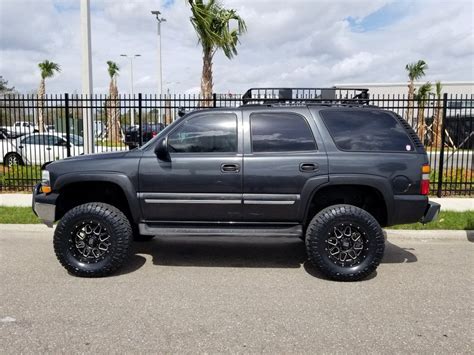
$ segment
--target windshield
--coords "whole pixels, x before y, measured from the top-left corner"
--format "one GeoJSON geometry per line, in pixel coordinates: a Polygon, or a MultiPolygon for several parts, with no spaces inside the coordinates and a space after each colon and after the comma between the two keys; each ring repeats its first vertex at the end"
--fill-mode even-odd
{"type": "MultiPolygon", "coordinates": [[[[70,134],[70,142],[75,146],[82,146],[83,144],[83,138],[80,136],[74,134],[70,134]]],[[[62,134],[62,139],[63,137],[66,141],[67,140],[67,136],[64,132],[64,134],[62,134]]]]}
{"type": "Polygon", "coordinates": [[[80,136],[74,134],[70,134],[70,139],[73,145],[78,146],[84,145],[83,144],[83,138],[80,136]]]}

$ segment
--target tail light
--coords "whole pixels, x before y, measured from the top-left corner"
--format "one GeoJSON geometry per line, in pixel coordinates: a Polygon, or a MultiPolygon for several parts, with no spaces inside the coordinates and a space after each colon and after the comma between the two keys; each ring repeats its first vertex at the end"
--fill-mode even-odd
{"type": "Polygon", "coordinates": [[[41,192],[47,194],[51,192],[52,191],[50,181],[50,174],[48,170],[42,170],[41,190],[41,192]]]}
{"type": "Polygon", "coordinates": [[[430,190],[430,166],[426,164],[422,166],[422,176],[420,193],[423,195],[428,195],[430,190]]]}

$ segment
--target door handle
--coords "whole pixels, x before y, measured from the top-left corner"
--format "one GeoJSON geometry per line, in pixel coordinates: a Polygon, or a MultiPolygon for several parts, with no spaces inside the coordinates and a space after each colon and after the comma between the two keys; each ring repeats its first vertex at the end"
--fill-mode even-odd
{"type": "Polygon", "coordinates": [[[50,151],[52,149],[49,147],[47,147],[46,150],[50,151]]]}
{"type": "Polygon", "coordinates": [[[225,173],[228,172],[239,172],[240,170],[240,165],[238,164],[227,164],[225,163],[221,165],[221,172],[225,173]]]}
{"type": "Polygon", "coordinates": [[[319,169],[319,165],[318,164],[308,163],[301,163],[299,166],[299,170],[302,172],[307,172],[316,171],[319,169]]]}

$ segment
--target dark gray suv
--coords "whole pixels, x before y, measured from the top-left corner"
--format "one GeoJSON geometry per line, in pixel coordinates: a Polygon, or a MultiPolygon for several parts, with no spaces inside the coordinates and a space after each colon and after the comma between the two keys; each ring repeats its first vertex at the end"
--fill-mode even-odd
{"type": "Polygon", "coordinates": [[[364,105],[322,103],[283,104],[279,102],[247,103],[237,108],[196,110],[181,117],[145,145],[132,151],[80,156],[50,163],[44,171],[42,183],[36,186],[33,195],[33,209],[48,226],[59,220],[54,233],[54,249],[61,264],[72,274],[80,276],[106,276],[116,271],[125,262],[133,239],[149,239],[156,235],[171,237],[178,235],[207,236],[274,236],[302,238],[305,242],[309,259],[327,277],[337,280],[360,280],[375,270],[383,257],[385,240],[381,227],[404,223],[428,222],[434,219],[439,211],[439,205],[428,201],[429,183],[429,168],[427,155],[416,134],[404,120],[392,112],[364,105]]]}

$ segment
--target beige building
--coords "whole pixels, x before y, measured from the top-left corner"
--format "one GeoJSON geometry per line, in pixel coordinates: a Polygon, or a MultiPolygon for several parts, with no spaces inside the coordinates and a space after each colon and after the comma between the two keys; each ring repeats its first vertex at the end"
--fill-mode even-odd
{"type": "MultiPolygon", "coordinates": [[[[368,88],[371,97],[377,97],[377,95],[407,95],[408,89],[408,82],[401,82],[397,83],[359,83],[339,84],[335,84],[334,87],[339,88],[368,88]]],[[[446,82],[442,82],[443,92],[455,95],[474,95],[474,82],[462,81],[448,81],[446,82]]],[[[426,81],[415,83],[416,88],[424,84],[426,81]]],[[[432,83],[434,87],[434,82],[432,82],[432,83]]]]}

